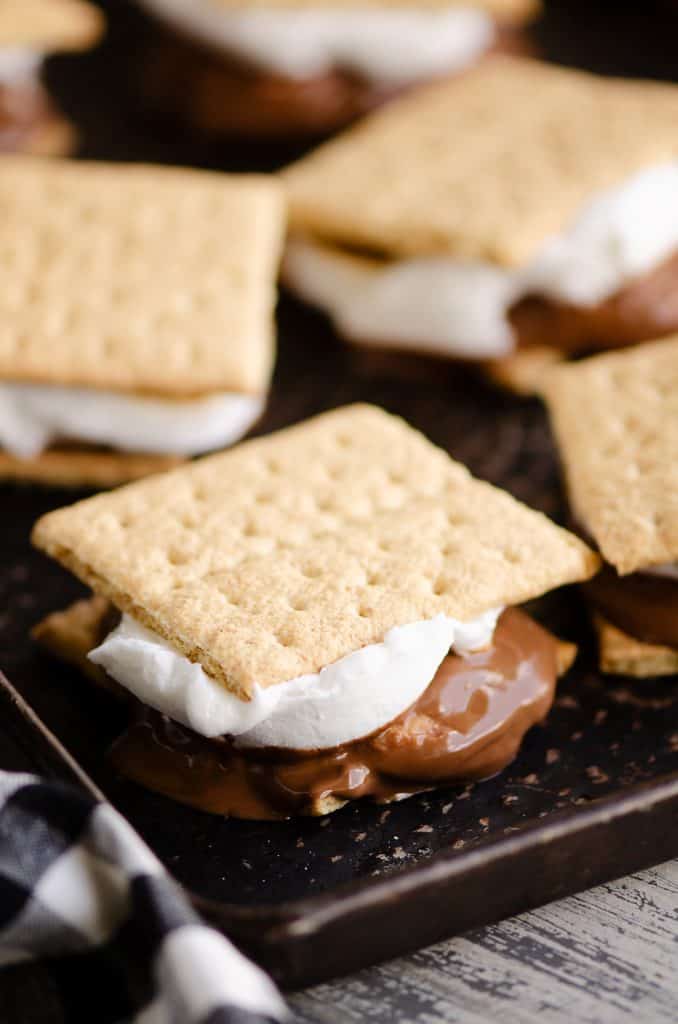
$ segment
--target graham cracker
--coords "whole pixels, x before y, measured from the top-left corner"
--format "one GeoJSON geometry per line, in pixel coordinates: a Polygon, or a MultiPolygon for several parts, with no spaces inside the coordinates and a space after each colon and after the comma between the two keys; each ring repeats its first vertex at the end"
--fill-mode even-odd
{"type": "MultiPolygon", "coordinates": [[[[229,10],[238,10],[244,7],[267,10],[276,9],[309,9],[328,8],[333,10],[342,9],[368,9],[377,7],[381,9],[395,9],[403,7],[409,9],[413,7],[428,9],[447,9],[459,6],[466,8],[475,8],[485,11],[501,22],[513,23],[529,20],[541,11],[541,0],[418,0],[415,6],[411,0],[379,0],[378,5],[372,0],[306,0],[250,0],[244,5],[242,0],[211,0],[212,6],[229,10]]],[[[153,6],[156,10],[159,6],[156,0],[153,6]]]]}
{"type": "Polygon", "coordinates": [[[600,561],[580,540],[496,488],[472,478],[467,470],[399,419],[372,406],[348,406],[157,477],[46,515],[34,527],[33,542],[122,609],[162,636],[244,700],[257,684],[266,687],[313,672],[368,644],[382,641],[389,628],[444,613],[467,621],[495,606],[519,603],[562,584],[590,577],[600,561]]]}
{"type": "Polygon", "coordinates": [[[115,487],[174,467],[183,461],[180,457],[137,454],[102,450],[69,448],[53,448],[31,458],[18,458],[0,450],[0,480],[71,488],[88,487],[99,489],[115,487]]]}
{"type": "Polygon", "coordinates": [[[236,176],[172,168],[45,161],[7,156],[0,163],[0,266],[5,283],[0,293],[0,378],[182,397],[228,391],[261,394],[267,390],[274,358],[273,317],[276,273],[283,232],[283,203],[279,184],[264,176],[236,176]]]}
{"type": "Polygon", "coordinates": [[[52,613],[34,627],[30,634],[38,645],[50,654],[75,667],[99,686],[120,698],[128,698],[128,692],[117,683],[100,667],[91,662],[87,657],[88,653],[101,643],[114,627],[115,609],[104,597],[96,596],[78,601],[63,610],[52,613]]]}
{"type": "Polygon", "coordinates": [[[395,101],[281,173],[289,191],[292,229],[338,244],[363,248],[395,258],[440,255],[517,267],[533,258],[548,236],[562,232],[597,193],[614,187],[647,166],[678,158],[678,86],[628,80],[614,80],[525,59],[496,56],[463,75],[419,90],[395,101]]]}
{"type": "Polygon", "coordinates": [[[557,367],[547,373],[540,386],[546,400],[563,461],[573,513],[596,542],[603,556],[621,575],[678,559],[678,470],[675,463],[678,440],[678,335],[663,340],[557,367]]]}
{"type": "Polygon", "coordinates": [[[0,4],[0,47],[13,48],[29,48],[49,52],[87,49],[96,43],[102,34],[105,22],[102,14],[95,6],[82,0],[3,0],[0,4]]]}
{"type": "Polygon", "coordinates": [[[600,615],[595,615],[594,620],[599,646],[599,666],[603,673],[645,678],[678,674],[678,650],[663,646],[647,644],[629,636],[611,624],[600,615]]]}
{"type": "Polygon", "coordinates": [[[546,371],[565,358],[563,352],[547,346],[537,346],[523,349],[518,349],[509,355],[501,358],[486,361],[482,365],[489,378],[497,384],[519,396],[530,397],[539,393],[539,385],[546,371]]]}

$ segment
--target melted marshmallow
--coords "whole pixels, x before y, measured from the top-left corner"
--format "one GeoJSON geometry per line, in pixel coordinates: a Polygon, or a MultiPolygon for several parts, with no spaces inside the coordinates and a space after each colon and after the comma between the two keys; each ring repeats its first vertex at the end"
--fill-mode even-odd
{"type": "Polygon", "coordinates": [[[18,458],[33,458],[55,441],[66,440],[108,445],[122,451],[173,455],[192,455],[229,445],[242,437],[263,412],[264,400],[256,396],[224,393],[188,401],[170,401],[111,392],[55,386],[7,383],[0,385],[0,447],[18,458]]]}
{"type": "Polygon", "coordinates": [[[547,240],[538,254],[527,266],[513,270],[479,262],[456,262],[450,259],[410,259],[388,263],[353,258],[301,238],[290,241],[284,263],[285,280],[303,299],[327,311],[341,333],[358,341],[478,358],[499,357],[511,352],[515,341],[507,313],[524,295],[539,295],[581,306],[597,305],[635,278],[653,270],[678,247],[678,162],[648,168],[613,189],[597,195],[583,210],[564,233],[547,240]]]}
{"type": "Polygon", "coordinates": [[[173,25],[210,45],[247,60],[260,67],[293,78],[308,78],[322,75],[336,67],[352,71],[376,82],[394,84],[458,72],[475,62],[492,44],[495,32],[493,20],[487,13],[477,9],[452,6],[446,10],[419,9],[415,0],[411,9],[378,8],[354,9],[343,8],[239,9],[219,10],[206,0],[143,0],[149,10],[168,19],[173,25]]]}
{"type": "Polygon", "coordinates": [[[256,687],[250,701],[241,701],[161,638],[128,616],[88,657],[143,702],[207,738],[233,734],[241,747],[273,746],[296,749],[325,749],[360,738],[388,724],[417,700],[431,682],[441,662],[452,648],[461,654],[489,645],[501,610],[496,608],[465,624],[444,616],[392,628],[381,643],[369,645],[348,655],[318,672],[265,688],[256,687]]]}
{"type": "Polygon", "coordinates": [[[28,49],[10,48],[0,48],[0,85],[16,85],[32,81],[39,75],[44,58],[42,53],[28,49]]]}

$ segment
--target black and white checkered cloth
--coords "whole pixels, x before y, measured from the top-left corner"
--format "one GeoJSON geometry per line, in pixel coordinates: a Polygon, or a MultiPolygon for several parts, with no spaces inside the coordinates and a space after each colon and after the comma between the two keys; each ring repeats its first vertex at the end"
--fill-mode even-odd
{"type": "Polygon", "coordinates": [[[275,985],[261,970],[242,956],[224,937],[201,922],[174,881],[128,823],[109,804],[99,803],[73,788],[29,775],[0,772],[0,964],[4,969],[30,959],[78,957],[85,975],[106,978],[106,991],[101,991],[89,1019],[101,1024],[259,1024],[283,1021],[288,1015],[275,985]]]}

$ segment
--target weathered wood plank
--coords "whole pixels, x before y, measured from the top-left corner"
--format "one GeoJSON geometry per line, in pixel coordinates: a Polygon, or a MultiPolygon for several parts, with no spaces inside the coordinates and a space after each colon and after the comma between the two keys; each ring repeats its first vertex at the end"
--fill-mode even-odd
{"type": "Polygon", "coordinates": [[[497,1024],[570,1024],[615,1024],[619,1021],[665,1022],[678,1020],[678,973],[675,968],[678,937],[678,862],[673,862],[609,884],[381,966],[292,997],[291,1002],[301,1024],[330,1024],[368,1021],[377,1024],[497,1024]]]}

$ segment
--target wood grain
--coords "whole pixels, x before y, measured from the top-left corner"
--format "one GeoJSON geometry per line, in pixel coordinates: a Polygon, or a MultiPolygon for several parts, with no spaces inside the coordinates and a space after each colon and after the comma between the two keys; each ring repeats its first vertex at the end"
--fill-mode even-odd
{"type": "Polygon", "coordinates": [[[616,1024],[620,1021],[675,1022],[678,979],[675,970],[676,922],[678,903],[678,863],[672,862],[578,895],[434,947],[333,983],[322,985],[290,998],[298,1024],[347,1024],[367,1022],[377,1024],[489,1024],[501,1020],[502,1024],[616,1024]]]}

